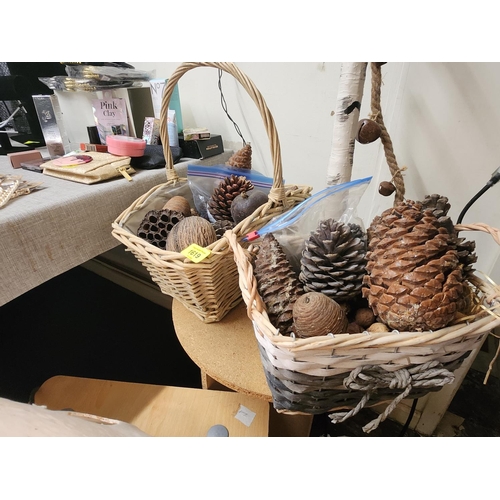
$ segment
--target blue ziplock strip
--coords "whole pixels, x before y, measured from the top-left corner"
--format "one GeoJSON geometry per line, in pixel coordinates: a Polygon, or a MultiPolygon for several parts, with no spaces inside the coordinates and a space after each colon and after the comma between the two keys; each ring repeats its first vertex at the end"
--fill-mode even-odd
{"type": "Polygon", "coordinates": [[[203,177],[208,178],[208,177],[224,179],[226,177],[232,174],[245,176],[249,180],[257,187],[269,189],[273,186],[273,179],[251,170],[252,169],[245,170],[229,167],[224,165],[206,166],[188,164],[187,175],[193,177],[203,177]]]}
{"type": "Polygon", "coordinates": [[[278,231],[296,222],[306,210],[308,210],[326,197],[338,192],[344,191],[367,183],[368,185],[372,178],[371,176],[366,178],[356,180],[328,187],[308,198],[289,211],[258,230],[248,234],[242,238],[242,241],[250,241],[264,236],[269,233],[278,231]],[[248,235],[252,235],[250,240],[248,235]]]}

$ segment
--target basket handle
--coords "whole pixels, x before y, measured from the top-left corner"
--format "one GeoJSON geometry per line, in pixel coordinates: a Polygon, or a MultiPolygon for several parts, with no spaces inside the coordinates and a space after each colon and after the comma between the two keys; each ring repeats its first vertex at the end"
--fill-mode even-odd
{"type": "Polygon", "coordinates": [[[177,180],[178,176],[175,170],[171,151],[169,146],[168,127],[167,119],[168,115],[168,106],[176,84],[183,75],[190,70],[200,67],[210,67],[222,70],[233,76],[245,89],[258,107],[265,125],[270,144],[273,166],[273,184],[268,196],[269,200],[278,205],[286,205],[286,194],[283,179],[280,143],[274,121],[263,97],[252,81],[233,63],[229,62],[183,62],[169,78],[162,97],[160,116],[160,136],[163,146],[168,180],[177,180]]]}
{"type": "Polygon", "coordinates": [[[475,223],[471,224],[457,224],[454,226],[457,231],[467,231],[465,230],[474,231],[482,231],[490,234],[498,245],[500,245],[500,229],[495,228],[483,223],[475,223]]]}

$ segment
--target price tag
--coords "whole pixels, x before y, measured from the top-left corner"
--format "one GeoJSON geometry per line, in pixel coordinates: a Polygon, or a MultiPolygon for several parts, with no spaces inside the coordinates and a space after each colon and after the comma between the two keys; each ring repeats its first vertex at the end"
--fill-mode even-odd
{"type": "Polygon", "coordinates": [[[201,247],[195,244],[193,244],[181,251],[183,255],[195,263],[197,263],[203,260],[208,257],[212,252],[206,248],[201,247]]]}

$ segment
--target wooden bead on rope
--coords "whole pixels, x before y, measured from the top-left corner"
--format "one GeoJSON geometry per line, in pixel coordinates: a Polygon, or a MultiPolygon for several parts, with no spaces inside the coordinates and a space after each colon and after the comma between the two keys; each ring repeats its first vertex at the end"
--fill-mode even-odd
{"type": "Polygon", "coordinates": [[[381,128],[379,124],[373,120],[369,119],[363,119],[358,122],[357,132],[355,137],[358,142],[362,144],[368,144],[373,142],[380,138],[381,132],[381,128]]]}
{"type": "Polygon", "coordinates": [[[383,196],[390,196],[396,189],[396,188],[393,183],[386,181],[382,181],[379,186],[379,193],[383,196]]]}

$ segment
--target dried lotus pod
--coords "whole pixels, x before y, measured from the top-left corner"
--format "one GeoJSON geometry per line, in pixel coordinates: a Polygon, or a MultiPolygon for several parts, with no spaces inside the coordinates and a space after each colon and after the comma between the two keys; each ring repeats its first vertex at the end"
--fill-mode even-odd
{"type": "Polygon", "coordinates": [[[309,292],[300,296],[295,302],[293,306],[293,320],[297,336],[303,338],[326,335],[329,333],[335,334],[347,332],[348,322],[344,309],[334,300],[320,292],[309,292]]]}
{"type": "Polygon", "coordinates": [[[166,209],[160,210],[152,210],[146,213],[137,231],[137,235],[160,249],[165,249],[169,233],[177,223],[184,219],[184,215],[181,213],[166,209]]]}
{"type": "Polygon", "coordinates": [[[191,206],[189,202],[185,197],[177,195],[173,197],[164,205],[163,209],[167,209],[182,213],[186,217],[191,216],[191,206]]]}

